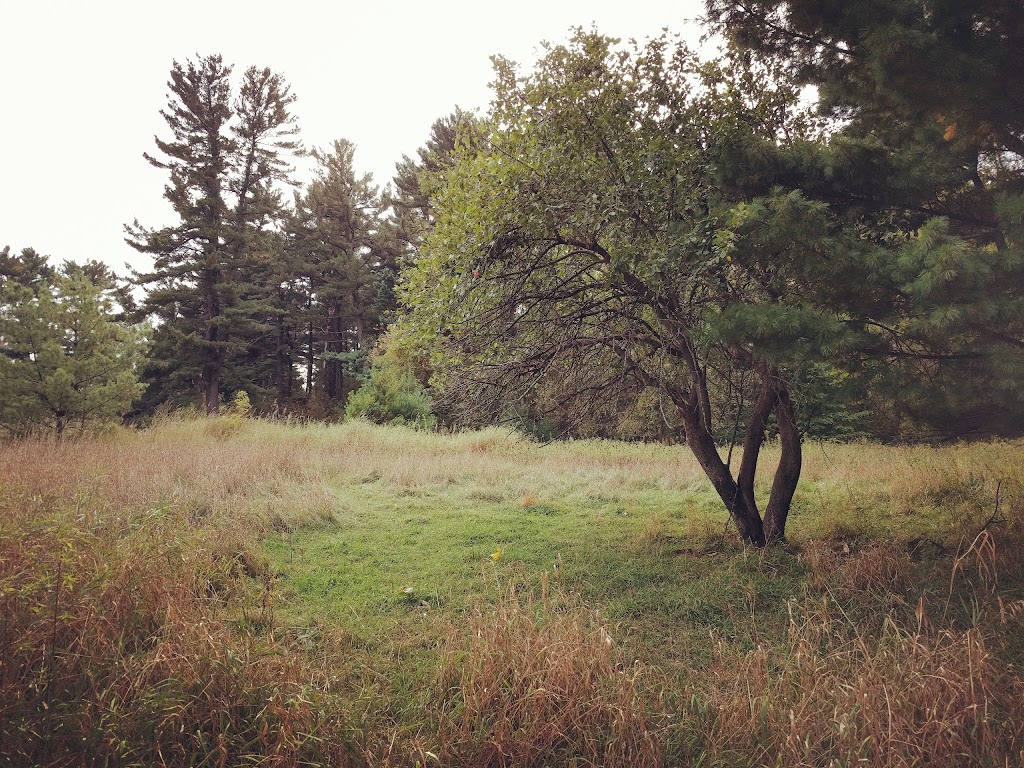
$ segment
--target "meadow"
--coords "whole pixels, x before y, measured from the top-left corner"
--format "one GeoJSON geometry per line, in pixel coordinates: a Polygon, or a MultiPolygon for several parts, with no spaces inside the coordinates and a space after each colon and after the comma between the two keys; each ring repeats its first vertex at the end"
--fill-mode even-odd
{"type": "Polygon", "coordinates": [[[120,430],[75,441],[30,440],[0,445],[0,762],[11,765],[878,766],[1024,765],[1024,572],[1024,444],[1007,442],[925,447],[809,443],[785,546],[760,551],[740,545],[708,483],[684,447],[587,441],[540,444],[501,429],[446,435],[364,424],[294,425],[224,416],[209,420],[167,419],[143,431],[120,430]]]}

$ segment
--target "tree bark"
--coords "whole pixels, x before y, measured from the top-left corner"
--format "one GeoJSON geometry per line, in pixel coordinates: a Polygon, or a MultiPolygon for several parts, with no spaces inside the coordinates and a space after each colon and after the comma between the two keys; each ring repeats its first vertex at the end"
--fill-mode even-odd
{"type": "Polygon", "coordinates": [[[292,361],[288,349],[288,338],[283,316],[278,316],[277,348],[275,364],[276,393],[275,408],[279,414],[284,412],[292,375],[292,361]]]}
{"type": "Polygon", "coordinates": [[[759,455],[763,443],[768,420],[777,400],[777,393],[772,380],[770,370],[762,370],[763,386],[745,430],[741,461],[737,477],[738,492],[746,507],[760,517],[754,491],[754,486],[759,455]]]}
{"type": "Polygon", "coordinates": [[[315,349],[314,330],[312,321],[307,323],[306,365],[305,394],[309,397],[313,391],[315,349]]]}
{"type": "Polygon", "coordinates": [[[741,538],[754,546],[763,547],[766,542],[762,520],[756,508],[751,506],[743,496],[728,467],[719,454],[711,434],[706,428],[698,406],[683,409],[683,414],[687,445],[696,458],[729,512],[741,538]]]}
{"type": "Polygon", "coordinates": [[[223,351],[218,347],[221,341],[218,324],[221,313],[220,298],[216,290],[221,277],[219,270],[207,270],[205,276],[205,293],[204,300],[206,316],[205,320],[204,337],[206,344],[203,350],[202,380],[204,387],[205,408],[208,416],[216,416],[219,411],[219,385],[223,363],[223,351]]]}
{"type": "Polygon", "coordinates": [[[342,319],[340,315],[340,310],[335,304],[330,304],[327,308],[325,319],[326,329],[326,337],[324,343],[325,356],[323,373],[324,377],[324,392],[328,400],[335,401],[340,397],[341,387],[341,364],[333,355],[342,351],[342,319]]]}
{"type": "Polygon", "coordinates": [[[782,451],[779,464],[774,477],[770,498],[765,514],[764,526],[767,543],[781,542],[785,541],[785,526],[800,476],[802,464],[802,453],[801,436],[796,423],[795,412],[787,390],[781,389],[778,393],[778,397],[775,412],[779,430],[782,451]]]}
{"type": "Polygon", "coordinates": [[[673,398],[683,417],[687,445],[700,464],[727,509],[740,537],[747,543],[760,547],[785,540],[785,528],[789,511],[798,483],[802,465],[802,449],[800,433],[796,423],[795,412],[788,391],[781,385],[777,373],[766,367],[761,371],[763,386],[746,428],[741,462],[735,480],[730,470],[719,454],[711,432],[706,428],[698,393],[693,391],[688,399],[677,394],[673,398]],[[778,423],[782,452],[774,477],[768,504],[763,519],[758,508],[754,492],[754,484],[759,456],[763,444],[769,416],[774,412],[778,423]]]}
{"type": "Polygon", "coordinates": [[[220,366],[206,366],[204,375],[205,389],[204,393],[207,416],[216,416],[219,412],[219,392],[220,370],[220,366]]]}

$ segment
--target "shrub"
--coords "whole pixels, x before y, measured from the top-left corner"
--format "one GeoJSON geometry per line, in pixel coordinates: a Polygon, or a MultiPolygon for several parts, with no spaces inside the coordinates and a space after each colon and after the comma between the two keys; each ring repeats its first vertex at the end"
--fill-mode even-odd
{"type": "Polygon", "coordinates": [[[346,405],[346,416],[364,418],[376,423],[407,425],[429,430],[436,426],[436,419],[432,411],[431,400],[410,371],[381,357],[371,369],[368,381],[358,390],[351,394],[346,405]]]}

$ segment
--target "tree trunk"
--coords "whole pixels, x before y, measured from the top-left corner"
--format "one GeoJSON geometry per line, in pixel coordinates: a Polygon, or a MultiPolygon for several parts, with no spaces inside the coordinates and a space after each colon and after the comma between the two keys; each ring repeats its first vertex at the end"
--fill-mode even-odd
{"type": "Polygon", "coordinates": [[[284,411],[292,374],[292,361],[288,349],[288,336],[283,316],[278,317],[277,349],[275,361],[275,383],[276,387],[275,408],[279,414],[284,411]]]}
{"type": "Polygon", "coordinates": [[[790,507],[797,487],[802,465],[802,445],[793,407],[788,391],[781,387],[778,375],[766,367],[761,371],[763,387],[746,428],[741,463],[735,480],[730,470],[719,454],[711,432],[707,429],[697,392],[688,400],[677,396],[673,398],[682,413],[687,444],[723,502],[741,538],[747,543],[760,547],[785,540],[785,527],[790,507]],[[774,476],[768,504],[763,519],[758,508],[754,492],[755,475],[769,417],[774,411],[779,428],[782,454],[774,476]]]}
{"type": "Polygon", "coordinates": [[[206,412],[208,416],[216,416],[219,411],[219,385],[223,363],[223,350],[218,347],[221,341],[218,324],[221,313],[220,298],[217,291],[220,275],[219,270],[207,270],[205,276],[205,292],[204,301],[206,314],[205,318],[203,360],[202,374],[206,412]]]}
{"type": "Polygon", "coordinates": [[[779,429],[782,453],[774,478],[769,502],[766,510],[764,523],[766,539],[768,543],[785,541],[785,527],[802,468],[802,449],[800,432],[796,424],[795,412],[787,390],[779,390],[775,413],[779,429]]]}
{"type": "Polygon", "coordinates": [[[777,393],[772,381],[770,372],[766,368],[762,373],[762,389],[754,408],[745,431],[741,461],[737,477],[737,483],[740,496],[748,509],[752,510],[760,517],[754,491],[754,486],[759,455],[762,446],[769,417],[777,401],[777,393]]]}
{"type": "Polygon", "coordinates": [[[327,331],[324,346],[325,355],[324,366],[324,392],[328,400],[337,400],[340,394],[341,384],[341,364],[332,354],[342,352],[342,339],[340,310],[334,305],[328,305],[325,319],[327,331]]]}
{"type": "Polygon", "coordinates": [[[761,548],[766,542],[762,521],[756,506],[751,506],[743,496],[728,467],[719,454],[711,434],[706,428],[699,408],[685,408],[683,412],[686,442],[728,510],[742,540],[761,548]]]}
{"type": "Polygon", "coordinates": [[[209,366],[204,368],[205,397],[206,411],[207,416],[216,416],[219,412],[219,392],[220,370],[219,366],[209,366]]]}
{"type": "Polygon", "coordinates": [[[314,363],[315,355],[315,345],[313,324],[311,320],[307,325],[306,369],[306,373],[305,392],[308,398],[312,394],[313,390],[314,363]]]}

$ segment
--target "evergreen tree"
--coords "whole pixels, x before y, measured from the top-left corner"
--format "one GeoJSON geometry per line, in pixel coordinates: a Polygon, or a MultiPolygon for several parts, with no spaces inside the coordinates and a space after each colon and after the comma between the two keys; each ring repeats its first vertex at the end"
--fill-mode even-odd
{"type": "Polygon", "coordinates": [[[118,291],[107,270],[93,263],[81,266],[67,261],[60,272],[53,271],[33,250],[25,249],[25,260],[13,269],[14,261],[6,257],[0,281],[0,426],[15,434],[38,429],[51,430],[60,438],[71,428],[82,430],[98,424],[119,420],[142,390],[136,371],[144,344],[144,332],[116,321],[113,296],[118,291]]]}
{"type": "Polygon", "coordinates": [[[267,284],[260,282],[261,265],[274,256],[273,226],[283,213],[279,184],[288,180],[288,155],[301,151],[290,109],[295,98],[282,78],[266,69],[250,68],[244,74],[237,98],[232,102],[231,70],[217,54],[172,66],[167,108],[161,112],[171,132],[171,140],[156,139],[159,156],[145,155],[151,164],[169,172],[165,195],[179,218],[178,225],[150,230],[136,223],[128,229],[130,245],[155,257],[153,271],[137,277],[148,289],[145,306],[161,323],[151,371],[163,377],[170,391],[200,391],[208,414],[217,413],[225,368],[232,368],[259,334],[269,328],[273,310],[267,284]]]}
{"type": "Polygon", "coordinates": [[[308,393],[316,387],[329,403],[340,402],[359,384],[357,373],[381,328],[383,316],[393,301],[391,297],[393,247],[378,192],[369,175],[357,177],[353,165],[355,146],[344,139],[335,141],[331,152],[313,151],[318,164],[316,177],[295,200],[295,208],[289,227],[291,262],[305,285],[303,356],[308,393]]]}
{"type": "MultiPolygon", "coordinates": [[[[908,421],[918,434],[949,438],[967,435],[1019,434],[1024,423],[1024,393],[1018,384],[1024,374],[1024,245],[1024,100],[1020,99],[1019,73],[1024,64],[1024,6],[1014,0],[950,3],[943,0],[855,0],[843,3],[709,0],[709,16],[749,50],[772,58],[802,82],[818,86],[820,111],[833,123],[833,133],[786,167],[777,166],[768,175],[821,201],[886,248],[893,311],[879,320],[887,330],[889,352],[869,367],[874,377],[870,399],[876,414],[885,414],[886,424],[875,423],[882,434],[902,438],[908,421]]],[[[738,153],[736,162],[766,171],[763,152],[738,153]]]]}
{"type": "Polygon", "coordinates": [[[41,283],[52,279],[55,274],[46,257],[41,255],[32,248],[24,248],[19,255],[12,254],[9,246],[5,246],[0,253],[0,283],[6,285],[12,282],[18,283],[25,287],[34,288],[41,283]]]}
{"type": "Polygon", "coordinates": [[[413,261],[424,239],[432,228],[434,220],[429,195],[433,179],[438,177],[453,161],[455,151],[461,137],[466,138],[473,118],[467,113],[457,108],[453,113],[434,122],[425,145],[417,150],[417,159],[404,155],[396,165],[396,174],[393,179],[395,190],[387,195],[387,202],[393,211],[398,239],[402,245],[402,264],[407,265],[413,261]]]}

